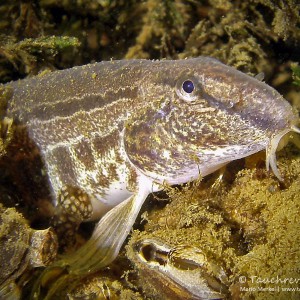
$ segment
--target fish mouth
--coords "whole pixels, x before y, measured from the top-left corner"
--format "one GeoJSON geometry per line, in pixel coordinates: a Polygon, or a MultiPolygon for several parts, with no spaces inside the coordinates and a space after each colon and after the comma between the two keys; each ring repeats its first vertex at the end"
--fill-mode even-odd
{"type": "Polygon", "coordinates": [[[283,178],[280,173],[277,166],[276,157],[276,151],[278,147],[278,145],[283,136],[292,131],[300,134],[300,129],[293,125],[291,127],[283,130],[275,135],[271,137],[266,147],[266,168],[268,172],[271,166],[271,168],[275,176],[281,181],[283,181],[283,178]]]}

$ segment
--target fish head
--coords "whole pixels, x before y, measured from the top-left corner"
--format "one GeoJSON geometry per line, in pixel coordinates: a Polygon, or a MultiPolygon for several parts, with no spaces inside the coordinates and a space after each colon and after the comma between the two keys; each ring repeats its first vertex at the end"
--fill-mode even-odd
{"type": "Polygon", "coordinates": [[[145,98],[145,104],[125,127],[124,145],[128,158],[135,167],[148,176],[161,182],[166,181],[171,184],[176,184],[195,179],[200,175],[204,176],[211,173],[231,161],[242,158],[265,149],[267,153],[267,167],[270,165],[277,178],[282,179],[277,169],[275,153],[278,144],[283,135],[291,131],[300,131],[296,127],[298,116],[288,102],[275,90],[265,83],[245,74],[214,59],[205,57],[175,61],[165,61],[155,64],[142,81],[140,89],[142,97],[145,98]]]}

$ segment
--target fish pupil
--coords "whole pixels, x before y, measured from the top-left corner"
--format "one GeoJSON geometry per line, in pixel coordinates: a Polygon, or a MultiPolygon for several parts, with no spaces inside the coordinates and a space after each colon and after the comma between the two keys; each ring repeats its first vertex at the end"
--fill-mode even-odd
{"type": "Polygon", "coordinates": [[[185,80],[187,81],[184,81],[182,86],[183,90],[187,93],[192,93],[194,90],[194,85],[192,81],[189,80],[185,80]]]}

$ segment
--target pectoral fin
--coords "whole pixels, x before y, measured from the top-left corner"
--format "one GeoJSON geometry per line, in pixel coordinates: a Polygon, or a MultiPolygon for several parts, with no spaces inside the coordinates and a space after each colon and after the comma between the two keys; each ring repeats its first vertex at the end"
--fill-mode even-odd
{"type": "Polygon", "coordinates": [[[97,271],[111,263],[117,256],[124,241],[128,235],[134,223],[144,201],[149,193],[149,188],[141,188],[137,194],[135,194],[108,212],[99,222],[96,226],[91,238],[79,249],[74,253],[58,261],[44,271],[35,284],[31,295],[32,299],[51,299],[57,296],[71,284],[75,285],[76,282],[86,275],[97,271]],[[43,289],[45,295],[40,295],[43,289]],[[47,291],[45,294],[45,288],[47,291]]]}
{"type": "Polygon", "coordinates": [[[138,194],[132,196],[108,212],[100,221],[96,226],[92,235],[92,236],[85,245],[81,248],[71,257],[67,258],[66,262],[69,266],[69,272],[76,274],[89,273],[94,272],[108,265],[116,258],[123,243],[130,231],[134,223],[142,205],[147,195],[142,195],[138,194]]]}

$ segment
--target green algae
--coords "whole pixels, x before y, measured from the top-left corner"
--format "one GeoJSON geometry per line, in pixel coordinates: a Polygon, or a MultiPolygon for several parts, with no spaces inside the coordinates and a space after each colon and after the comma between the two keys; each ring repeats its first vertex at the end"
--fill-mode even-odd
{"type": "Polygon", "coordinates": [[[300,86],[300,66],[297,64],[293,64],[292,63],[291,68],[293,72],[293,81],[294,79],[293,83],[298,86],[300,86]]]}

